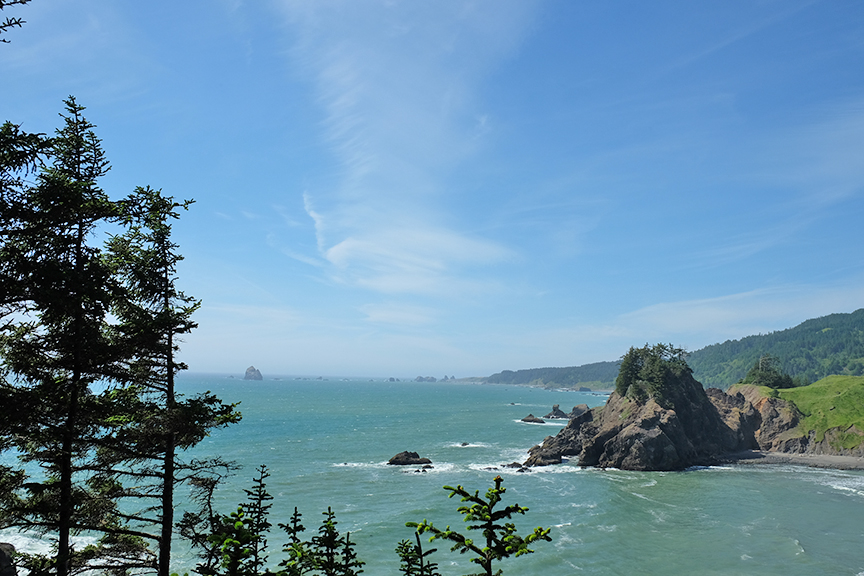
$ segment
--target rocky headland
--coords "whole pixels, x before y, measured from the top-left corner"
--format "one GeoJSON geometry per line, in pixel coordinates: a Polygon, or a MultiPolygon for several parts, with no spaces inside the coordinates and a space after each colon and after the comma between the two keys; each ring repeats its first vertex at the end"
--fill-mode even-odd
{"type": "Polygon", "coordinates": [[[705,389],[695,380],[680,351],[659,345],[631,350],[624,359],[616,388],[604,406],[593,408],[571,419],[558,435],[547,437],[541,444],[530,449],[525,466],[541,466],[560,463],[566,457],[577,458],[580,466],[609,467],[631,470],[679,470],[697,465],[709,465],[742,458],[760,460],[752,454],[822,455],[864,458],[864,441],[851,448],[843,448],[839,439],[849,444],[850,435],[864,436],[856,426],[827,430],[821,438],[814,431],[804,432],[801,423],[804,416],[795,404],[756,386],[736,386],[727,392],[714,388],[705,389]]]}

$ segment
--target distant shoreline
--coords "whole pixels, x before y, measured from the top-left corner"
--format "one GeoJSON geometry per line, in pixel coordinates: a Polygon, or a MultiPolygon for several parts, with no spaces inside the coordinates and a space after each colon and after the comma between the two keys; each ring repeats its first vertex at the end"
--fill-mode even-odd
{"type": "Polygon", "coordinates": [[[817,454],[794,454],[750,450],[723,456],[721,460],[725,463],[748,465],[783,464],[800,465],[815,468],[846,470],[864,470],[864,457],[817,454]]]}

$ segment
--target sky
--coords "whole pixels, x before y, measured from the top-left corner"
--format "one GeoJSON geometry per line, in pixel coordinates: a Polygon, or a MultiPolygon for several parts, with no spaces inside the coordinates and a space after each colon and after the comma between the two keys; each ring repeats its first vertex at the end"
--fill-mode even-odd
{"type": "Polygon", "coordinates": [[[533,0],[436,1],[398,0],[149,0],[35,0],[0,13],[26,20],[0,43],[0,121],[10,120],[27,131],[52,133],[60,125],[64,99],[73,94],[96,129],[113,169],[99,183],[115,199],[145,184],[194,203],[173,228],[182,255],[178,286],[202,301],[197,330],[187,336],[180,352],[192,371],[241,374],[249,364],[270,375],[481,377],[505,369],[576,365],[619,359],[630,347],[664,341],[693,350],[718,342],[792,327],[805,319],[864,308],[864,4],[859,1],[727,0],[713,2],[533,0]]]}

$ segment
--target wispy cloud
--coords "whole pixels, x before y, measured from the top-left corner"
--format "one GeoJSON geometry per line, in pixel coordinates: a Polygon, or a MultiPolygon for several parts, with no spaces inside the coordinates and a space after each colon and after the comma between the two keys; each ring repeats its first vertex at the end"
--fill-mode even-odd
{"type": "Polygon", "coordinates": [[[332,273],[337,280],[377,291],[430,294],[436,291],[451,292],[471,285],[474,267],[505,259],[511,250],[489,239],[471,236],[448,226],[448,207],[442,201],[446,176],[453,167],[468,160],[491,122],[472,97],[479,80],[519,43],[530,20],[533,3],[478,2],[467,4],[367,2],[282,3],[284,11],[299,37],[291,54],[315,87],[322,114],[322,139],[329,145],[341,168],[341,181],[336,189],[314,189],[303,194],[306,212],[314,221],[319,254],[333,265],[332,273]]]}

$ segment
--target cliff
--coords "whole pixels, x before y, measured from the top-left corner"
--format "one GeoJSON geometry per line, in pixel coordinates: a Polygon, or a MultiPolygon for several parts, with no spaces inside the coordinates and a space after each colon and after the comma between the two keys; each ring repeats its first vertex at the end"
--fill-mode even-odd
{"type": "Polygon", "coordinates": [[[735,386],[727,393],[714,387],[704,390],[686,369],[677,371],[672,380],[666,382],[665,396],[659,397],[633,398],[616,390],[604,406],[592,409],[575,418],[555,437],[547,437],[542,444],[531,449],[525,466],[538,466],[560,463],[564,457],[577,457],[579,465],[637,470],[678,470],[692,466],[716,463],[727,455],[745,450],[759,450],[773,453],[835,455],[864,457],[864,378],[830,377],[805,388],[778,391],[756,386],[735,386]]]}
{"type": "Polygon", "coordinates": [[[740,394],[748,400],[759,414],[760,424],[754,435],[761,450],[791,454],[809,454],[864,457],[864,377],[832,375],[805,387],[775,391],[763,387],[735,385],[729,392],[740,394]]]}
{"type": "Polygon", "coordinates": [[[576,456],[581,466],[611,467],[630,470],[679,470],[692,466],[716,463],[722,455],[756,447],[751,431],[755,426],[755,412],[743,398],[730,397],[717,389],[727,406],[725,419],[698,382],[688,374],[681,379],[679,391],[661,404],[655,397],[642,401],[613,392],[604,407],[591,409],[571,420],[557,436],[548,438],[530,450],[525,466],[538,466],[560,463],[563,457],[576,456]]]}

